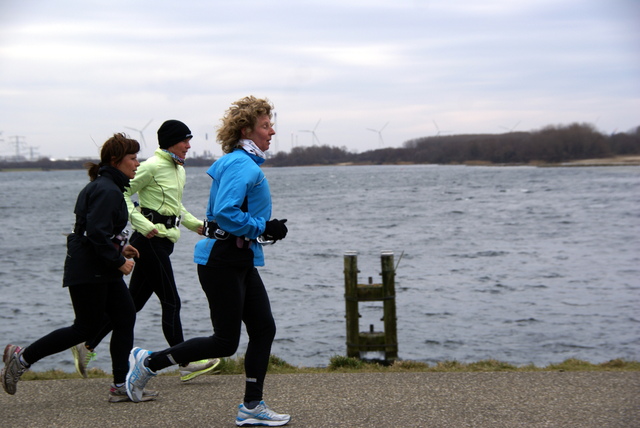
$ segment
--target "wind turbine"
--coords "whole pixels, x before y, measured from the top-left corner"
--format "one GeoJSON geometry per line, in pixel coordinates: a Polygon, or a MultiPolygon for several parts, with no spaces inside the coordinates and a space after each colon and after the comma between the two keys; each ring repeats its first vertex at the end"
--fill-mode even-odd
{"type": "Polygon", "coordinates": [[[312,134],[312,145],[315,141],[316,142],[319,144],[321,143],[317,137],[315,132],[318,127],[319,123],[320,123],[321,119],[319,119],[313,130],[301,130],[298,132],[307,132],[312,134]]]}
{"type": "Polygon", "coordinates": [[[367,128],[367,130],[369,130],[378,134],[378,140],[380,147],[382,147],[384,143],[382,135],[382,132],[386,127],[389,123],[388,121],[383,127],[378,130],[370,128],[367,128]]]}
{"type": "Polygon", "coordinates": [[[504,126],[499,126],[502,128],[508,131],[509,132],[514,132],[515,128],[519,125],[521,121],[518,121],[512,128],[508,128],[504,126]]]}
{"type": "Polygon", "coordinates": [[[436,122],[435,121],[434,119],[433,121],[432,121],[437,130],[436,137],[437,137],[438,135],[439,137],[442,132],[448,133],[450,131],[441,131],[436,122]]]}
{"type": "Polygon", "coordinates": [[[138,129],[126,126],[124,127],[140,133],[140,139],[141,139],[144,146],[145,148],[146,146],[146,140],[145,140],[143,132],[153,120],[152,118],[142,129],[138,129]]]}

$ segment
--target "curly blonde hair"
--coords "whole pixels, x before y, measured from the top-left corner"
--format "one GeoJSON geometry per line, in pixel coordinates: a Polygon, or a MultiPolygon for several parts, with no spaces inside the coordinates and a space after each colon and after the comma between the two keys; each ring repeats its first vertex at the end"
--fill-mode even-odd
{"type": "Polygon", "coordinates": [[[254,129],[258,118],[264,115],[268,115],[271,120],[272,116],[272,111],[274,107],[268,99],[259,99],[253,96],[247,96],[233,103],[231,107],[226,111],[224,116],[221,120],[222,124],[217,132],[217,140],[221,145],[223,153],[230,153],[237,146],[239,141],[242,137],[241,133],[243,129],[254,129]]]}

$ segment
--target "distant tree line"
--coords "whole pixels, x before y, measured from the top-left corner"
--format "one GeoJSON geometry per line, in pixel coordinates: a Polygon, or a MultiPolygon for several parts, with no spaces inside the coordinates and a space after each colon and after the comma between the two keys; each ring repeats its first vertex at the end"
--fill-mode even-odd
{"type": "MultiPolygon", "coordinates": [[[[585,159],[632,155],[640,155],[640,126],[631,132],[607,135],[600,133],[592,125],[575,123],[567,126],[549,126],[537,131],[496,134],[458,135],[424,137],[406,141],[401,148],[386,148],[357,153],[350,152],[345,148],[326,146],[295,147],[289,152],[281,152],[269,157],[268,166],[288,166],[352,164],[384,164],[407,163],[442,164],[484,163],[495,164],[523,164],[540,163],[552,164],[585,159]]],[[[0,162],[0,168],[81,169],[86,161],[98,162],[91,159],[62,161],[43,158],[37,161],[13,162],[0,162]]],[[[214,161],[209,157],[188,158],[185,166],[208,166],[214,161]]]]}
{"type": "Polygon", "coordinates": [[[597,131],[591,124],[572,124],[567,126],[548,126],[538,131],[495,134],[437,136],[418,138],[405,142],[402,148],[388,148],[369,151],[358,154],[348,152],[346,149],[326,146],[296,147],[289,153],[279,153],[269,159],[269,166],[323,165],[343,163],[376,164],[403,163],[454,164],[479,162],[497,164],[559,163],[575,160],[640,154],[640,126],[631,132],[605,135],[597,131]]]}
{"type": "MultiPolygon", "coordinates": [[[[54,170],[64,170],[83,169],[86,162],[100,163],[98,158],[87,158],[68,160],[52,160],[48,158],[41,158],[35,161],[0,161],[0,170],[5,169],[31,169],[54,170]]],[[[207,157],[189,157],[186,166],[210,166],[213,162],[215,158],[207,157]]]]}

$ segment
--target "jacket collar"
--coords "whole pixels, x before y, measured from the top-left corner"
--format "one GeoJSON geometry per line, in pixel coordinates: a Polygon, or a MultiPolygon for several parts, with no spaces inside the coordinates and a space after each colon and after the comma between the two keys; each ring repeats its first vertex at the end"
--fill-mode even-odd
{"type": "Polygon", "coordinates": [[[250,157],[257,165],[261,165],[266,160],[263,158],[253,154],[246,151],[241,147],[237,147],[234,151],[238,151],[250,157]]]}
{"type": "Polygon", "coordinates": [[[129,186],[129,178],[125,176],[126,175],[115,167],[108,165],[102,166],[99,170],[98,175],[110,178],[120,189],[122,191],[124,191],[125,187],[129,186]]]}
{"type": "Polygon", "coordinates": [[[174,160],[169,152],[159,148],[155,150],[154,155],[162,159],[166,160],[177,167],[178,163],[174,160]]]}

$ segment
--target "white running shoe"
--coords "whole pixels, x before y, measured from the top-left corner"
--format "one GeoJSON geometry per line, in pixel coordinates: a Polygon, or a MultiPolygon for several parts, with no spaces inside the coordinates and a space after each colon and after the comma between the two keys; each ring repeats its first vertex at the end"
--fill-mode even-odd
{"type": "Polygon", "coordinates": [[[20,356],[24,350],[24,349],[16,345],[8,344],[5,348],[3,356],[3,362],[5,363],[5,367],[0,372],[1,379],[4,390],[9,394],[14,395],[17,389],[17,384],[21,376],[29,367],[24,365],[20,360],[20,356]]]}
{"type": "Polygon", "coordinates": [[[150,351],[136,347],[132,349],[129,358],[129,370],[126,376],[126,382],[125,382],[127,394],[132,402],[139,402],[143,401],[144,395],[144,389],[148,381],[157,374],[147,367],[144,362],[147,357],[151,355],[150,351]]]}
{"type": "Polygon", "coordinates": [[[183,383],[203,374],[210,372],[216,368],[220,363],[219,357],[214,359],[206,359],[190,363],[186,366],[180,368],[180,379],[183,383]]]}
{"type": "Polygon", "coordinates": [[[290,415],[286,414],[279,414],[268,407],[264,401],[262,401],[253,409],[248,409],[242,404],[239,405],[238,414],[236,420],[236,426],[282,426],[287,424],[290,420],[290,415]]]}
{"type": "MultiPolygon", "coordinates": [[[[127,393],[125,384],[117,388],[113,383],[110,388],[109,396],[108,400],[110,403],[129,402],[131,401],[127,393]]],[[[155,400],[159,395],[158,391],[144,389],[141,401],[143,402],[155,400]]]]}

